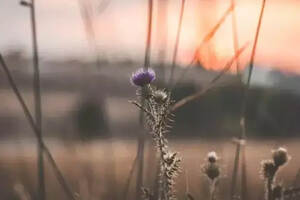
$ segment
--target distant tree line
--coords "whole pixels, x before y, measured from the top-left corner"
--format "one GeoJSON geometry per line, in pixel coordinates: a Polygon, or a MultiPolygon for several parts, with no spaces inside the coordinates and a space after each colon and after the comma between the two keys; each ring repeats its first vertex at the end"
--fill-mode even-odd
{"type": "MultiPolygon", "coordinates": [[[[222,137],[233,136],[238,136],[240,132],[240,128],[239,124],[240,118],[243,89],[241,85],[235,84],[214,89],[208,92],[197,101],[186,105],[179,109],[176,113],[176,121],[174,130],[181,136],[218,136],[222,137]]],[[[295,93],[274,88],[250,87],[246,112],[247,128],[248,136],[257,136],[262,137],[271,136],[289,137],[294,136],[298,136],[300,132],[300,96],[295,93]]],[[[192,84],[186,84],[175,88],[173,97],[176,101],[187,95],[195,93],[197,88],[192,84]]]]}

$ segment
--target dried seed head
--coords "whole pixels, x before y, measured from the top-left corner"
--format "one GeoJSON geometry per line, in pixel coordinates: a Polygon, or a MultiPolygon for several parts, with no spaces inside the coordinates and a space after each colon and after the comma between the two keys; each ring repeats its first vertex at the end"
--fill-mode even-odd
{"type": "Polygon", "coordinates": [[[216,152],[212,151],[213,152],[209,152],[207,155],[207,159],[209,161],[207,162],[214,163],[218,160],[218,156],[217,156],[216,152]]]}
{"type": "Polygon", "coordinates": [[[206,164],[202,167],[202,169],[203,173],[211,180],[213,181],[214,180],[219,177],[220,173],[220,167],[215,163],[208,163],[206,164]]]}
{"type": "Polygon", "coordinates": [[[132,74],[131,81],[134,85],[141,87],[143,87],[149,84],[154,81],[156,76],[154,70],[150,68],[149,69],[145,69],[141,68],[136,71],[136,72],[132,74]]]}
{"type": "Polygon", "coordinates": [[[153,94],[153,96],[156,102],[160,104],[161,104],[165,103],[168,98],[168,95],[165,91],[161,90],[156,90],[153,94]]]}
{"type": "Polygon", "coordinates": [[[276,172],[278,168],[277,168],[272,160],[263,160],[261,164],[261,174],[264,179],[272,178],[274,177],[276,172]]]}
{"type": "Polygon", "coordinates": [[[277,167],[281,166],[287,163],[287,162],[289,158],[287,151],[285,148],[279,147],[281,148],[275,149],[277,150],[272,151],[272,155],[274,163],[277,167]]]}

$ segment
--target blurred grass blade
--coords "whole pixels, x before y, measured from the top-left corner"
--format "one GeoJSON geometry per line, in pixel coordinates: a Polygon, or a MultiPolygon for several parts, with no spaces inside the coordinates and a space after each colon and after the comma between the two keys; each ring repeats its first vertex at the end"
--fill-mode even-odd
{"type": "Polygon", "coordinates": [[[172,106],[172,111],[174,111],[188,103],[198,99],[201,96],[214,87],[216,82],[228,71],[234,62],[241,54],[246,48],[247,46],[247,44],[238,50],[238,51],[226,64],[222,69],[209,83],[205,88],[194,94],[186,97],[182,99],[175,103],[173,107],[172,106]]]}
{"type": "Polygon", "coordinates": [[[76,199],[73,193],[69,187],[66,181],[58,167],[51,153],[41,137],[39,137],[40,131],[40,130],[36,125],[34,121],[34,119],[29,110],[15,82],[3,57],[1,53],[0,54],[0,64],[2,67],[8,80],[9,84],[17,98],[17,99],[21,106],[25,115],[26,119],[28,120],[29,124],[33,131],[35,136],[49,161],[49,162],[53,169],[55,175],[65,192],[69,199],[73,200],[77,200],[76,199]]]}
{"type": "Polygon", "coordinates": [[[178,48],[179,48],[180,37],[182,29],[182,24],[184,12],[185,6],[185,0],[181,0],[181,5],[179,21],[177,31],[176,37],[174,50],[173,55],[171,70],[170,76],[168,84],[170,88],[171,88],[173,81],[175,70],[177,59],[178,48]]]}
{"type": "MultiPolygon", "coordinates": [[[[145,135],[143,131],[138,135],[137,161],[137,170],[136,185],[136,192],[135,199],[139,199],[141,196],[141,188],[143,185],[143,181],[144,161],[145,141],[145,135]]],[[[152,35],[153,5],[153,0],[148,0],[148,11],[146,36],[145,55],[144,60],[144,64],[143,68],[146,70],[150,67],[151,47],[152,35]]],[[[141,127],[145,126],[144,125],[144,115],[143,110],[140,110],[139,121],[141,127]]],[[[145,100],[143,97],[141,100],[141,107],[143,107],[145,100]]],[[[145,93],[144,89],[143,87],[142,93],[145,93]]]]}
{"type": "Polygon", "coordinates": [[[186,196],[186,200],[195,200],[191,194],[189,193],[187,193],[186,196]]]}
{"type": "MultiPolygon", "coordinates": [[[[233,39],[233,45],[235,53],[238,51],[239,47],[238,33],[237,28],[236,11],[236,5],[235,7],[236,3],[235,0],[231,0],[232,10],[231,14],[232,18],[232,31],[233,35],[232,33],[233,39]]],[[[236,63],[236,70],[238,75],[239,75],[240,67],[239,58],[237,58],[236,63]]]]}
{"type": "MultiPolygon", "coordinates": [[[[262,0],[262,4],[259,17],[257,26],[255,34],[255,37],[250,58],[249,71],[246,84],[243,95],[241,113],[240,122],[241,130],[241,134],[239,139],[245,140],[246,136],[246,108],[248,96],[248,93],[250,86],[251,77],[254,65],[254,61],[256,52],[256,48],[258,41],[261,26],[265,7],[266,0],[262,0]]],[[[240,143],[237,143],[235,159],[234,165],[234,169],[232,177],[231,194],[231,199],[235,194],[236,182],[238,170],[239,160],[241,148],[240,143]]],[[[247,187],[246,163],[244,163],[246,159],[246,154],[245,149],[243,149],[242,168],[242,176],[241,174],[242,182],[242,196],[243,198],[247,198],[247,193],[246,195],[247,189],[244,187],[247,187]]]]}
{"type": "MultiPolygon", "coordinates": [[[[97,36],[98,34],[95,27],[94,23],[95,19],[95,15],[92,3],[91,4],[91,0],[78,0],[79,7],[82,20],[84,26],[84,30],[89,44],[92,49],[94,52],[95,53],[96,65],[98,68],[100,65],[100,58],[99,51],[100,51],[97,44],[97,36]]],[[[102,1],[100,5],[101,6],[98,10],[98,12],[103,12],[107,5],[105,6],[106,1],[103,1],[103,8],[102,5],[102,1]]]]}
{"type": "MultiPolygon", "coordinates": [[[[202,40],[198,47],[196,49],[193,56],[191,61],[189,63],[184,69],[176,83],[172,89],[178,85],[184,78],[186,74],[192,65],[197,61],[198,57],[200,51],[204,45],[205,44],[212,38],[220,27],[224,22],[225,20],[232,11],[234,7],[234,5],[231,5],[225,12],[214,27],[208,32],[202,40]]],[[[236,51],[235,53],[237,53],[236,51]]]]}
{"type": "Polygon", "coordinates": [[[125,187],[123,195],[124,200],[127,200],[128,195],[131,181],[137,165],[137,156],[136,156],[133,162],[132,166],[130,170],[129,175],[126,181],[125,187]]]}

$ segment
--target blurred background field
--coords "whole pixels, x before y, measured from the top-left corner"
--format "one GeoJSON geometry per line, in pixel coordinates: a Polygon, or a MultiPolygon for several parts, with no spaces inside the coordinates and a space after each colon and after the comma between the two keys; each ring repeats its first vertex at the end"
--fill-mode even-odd
{"type": "MultiPolygon", "coordinates": [[[[48,69],[41,73],[42,100],[44,136],[68,139],[92,139],[96,137],[110,136],[135,137],[139,126],[138,119],[139,111],[127,101],[134,99],[136,91],[128,79],[139,64],[133,61],[114,62],[101,64],[101,69],[95,68],[95,63],[76,60],[66,61],[42,61],[40,65],[48,69]]],[[[267,136],[294,137],[298,136],[300,129],[298,121],[300,117],[300,92],[299,88],[300,78],[297,73],[289,74],[274,69],[266,73],[263,68],[256,67],[253,73],[253,79],[249,94],[249,102],[247,106],[247,119],[249,136],[263,137],[267,136]],[[260,79],[268,84],[261,83],[260,79]],[[264,74],[264,79],[260,77],[264,74]]],[[[198,100],[190,103],[176,111],[176,121],[173,134],[184,137],[191,136],[200,136],[207,137],[216,136],[221,137],[238,136],[240,129],[239,121],[241,109],[243,90],[238,77],[234,74],[229,73],[222,76],[214,89],[209,91],[198,100]]],[[[6,79],[2,78],[0,87],[1,91],[0,95],[2,100],[0,113],[2,136],[10,138],[19,137],[29,137],[33,136],[22,111],[6,79]]],[[[197,65],[188,70],[185,78],[174,87],[172,98],[177,101],[206,87],[211,79],[218,75],[219,71],[206,70],[201,65],[197,65]]],[[[11,68],[14,77],[29,107],[33,110],[32,71],[30,61],[22,56],[21,52],[15,52],[6,56],[7,62],[11,68]]],[[[166,86],[164,78],[160,77],[166,71],[170,70],[170,66],[165,65],[163,69],[157,64],[152,64],[158,75],[155,84],[162,88],[166,86]]],[[[185,69],[176,68],[175,80],[180,78],[185,69]]],[[[244,79],[246,79],[247,69],[245,69],[244,79]]]]}
{"type": "MultiPolygon", "coordinates": [[[[51,140],[47,142],[56,160],[71,186],[74,192],[78,193],[83,199],[125,199],[124,192],[128,178],[136,152],[136,143],[134,140],[122,139],[114,140],[96,140],[92,142],[82,143],[66,142],[51,140]]],[[[229,140],[194,138],[193,140],[189,139],[171,139],[172,149],[176,149],[183,158],[182,166],[183,170],[178,178],[177,187],[179,198],[183,199],[186,192],[190,192],[196,199],[207,199],[209,196],[208,181],[201,172],[200,166],[205,162],[204,159],[209,151],[214,150],[222,157],[221,161],[222,171],[222,176],[218,193],[219,198],[228,198],[232,172],[235,147],[234,143],[229,140]]],[[[2,190],[1,195],[3,199],[19,199],[18,192],[26,194],[32,197],[35,193],[36,175],[36,153],[34,141],[17,141],[1,142],[0,152],[1,158],[0,182],[2,190]]],[[[259,140],[250,140],[247,144],[247,163],[248,181],[249,199],[263,199],[264,194],[263,185],[264,185],[259,173],[261,160],[269,158],[271,153],[270,150],[279,146],[288,147],[290,155],[293,155],[289,165],[282,169],[279,174],[278,180],[287,186],[299,186],[300,182],[299,175],[299,171],[300,157],[298,156],[299,146],[299,140],[281,140],[273,139],[265,140],[261,139],[259,140]]],[[[153,187],[156,168],[155,154],[149,141],[146,145],[144,177],[145,177],[145,187],[153,187]]],[[[48,199],[64,199],[66,197],[57,182],[50,167],[46,164],[47,193],[48,199]]],[[[135,194],[134,182],[133,178],[127,199],[133,199],[135,194]]]]}

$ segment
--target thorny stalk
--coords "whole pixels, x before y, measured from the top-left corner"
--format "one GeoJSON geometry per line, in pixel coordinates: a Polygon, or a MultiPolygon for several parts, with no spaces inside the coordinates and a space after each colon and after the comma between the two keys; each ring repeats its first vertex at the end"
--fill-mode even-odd
{"type": "Polygon", "coordinates": [[[181,160],[177,155],[177,154],[170,151],[168,146],[168,142],[165,135],[169,132],[170,127],[169,123],[173,121],[171,118],[171,109],[172,101],[170,97],[170,94],[163,90],[159,90],[150,86],[151,85],[147,85],[138,90],[138,95],[140,99],[144,99],[144,106],[136,101],[132,101],[133,104],[137,106],[140,110],[144,112],[146,116],[146,122],[149,128],[160,158],[159,189],[158,200],[171,200],[176,199],[174,186],[175,182],[174,180],[177,175],[179,171],[179,164],[181,160]]]}
{"type": "Polygon", "coordinates": [[[29,124],[33,131],[40,145],[54,171],[54,173],[69,199],[73,200],[77,200],[76,199],[73,193],[69,187],[66,181],[58,167],[51,153],[48,148],[45,144],[43,140],[43,138],[39,137],[40,131],[38,127],[35,123],[34,119],[29,110],[16,84],[2,55],[1,53],[0,56],[0,63],[8,79],[10,85],[18,100],[29,123],[29,124]]]}

